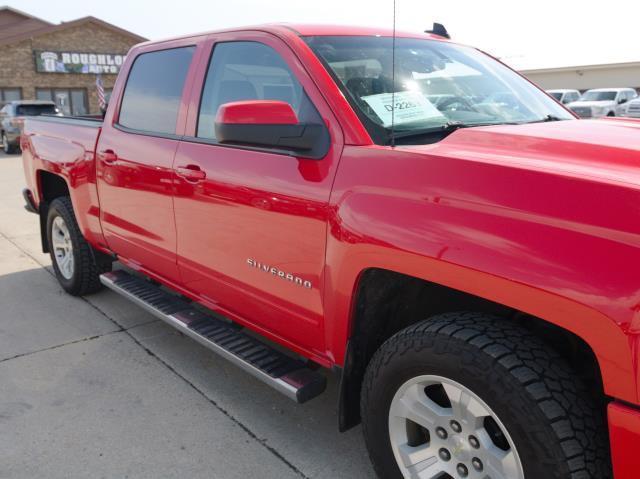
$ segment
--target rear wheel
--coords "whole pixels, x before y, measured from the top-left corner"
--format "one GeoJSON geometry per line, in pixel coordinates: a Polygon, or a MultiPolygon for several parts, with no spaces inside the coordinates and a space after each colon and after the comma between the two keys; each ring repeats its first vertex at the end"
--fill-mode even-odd
{"type": "Polygon", "coordinates": [[[97,291],[102,287],[98,275],[111,270],[111,261],[103,255],[93,249],[80,232],[73,210],[70,198],[66,197],[59,197],[52,201],[48,211],[47,224],[47,234],[49,249],[53,266],[57,278],[64,290],[73,295],[83,295],[97,291]]]}
{"type": "Polygon", "coordinates": [[[456,479],[460,478],[507,479],[554,479],[611,478],[607,434],[603,414],[584,386],[563,359],[529,332],[501,319],[477,313],[456,313],[442,315],[410,327],[392,337],[377,352],[368,367],[363,385],[361,409],[365,438],[370,456],[380,477],[391,478],[456,479]]]}

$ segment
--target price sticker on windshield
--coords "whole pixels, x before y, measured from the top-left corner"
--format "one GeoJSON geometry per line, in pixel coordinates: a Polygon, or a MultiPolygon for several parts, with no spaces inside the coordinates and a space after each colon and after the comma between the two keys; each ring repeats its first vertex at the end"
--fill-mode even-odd
{"type": "Polygon", "coordinates": [[[376,114],[382,121],[385,127],[392,125],[392,116],[395,124],[399,124],[436,119],[445,118],[442,114],[421,92],[415,91],[402,91],[394,93],[385,93],[360,97],[372,108],[376,114]]]}

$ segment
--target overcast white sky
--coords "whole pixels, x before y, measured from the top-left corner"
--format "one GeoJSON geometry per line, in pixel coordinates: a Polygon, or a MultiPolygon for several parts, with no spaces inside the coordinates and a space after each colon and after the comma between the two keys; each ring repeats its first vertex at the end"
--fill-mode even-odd
{"type": "MultiPolygon", "coordinates": [[[[435,20],[446,25],[454,40],[476,46],[502,58],[516,68],[563,66],[630,61],[640,61],[640,0],[579,1],[575,0],[397,0],[397,29],[415,31],[426,30],[435,20]]],[[[175,1],[125,0],[8,0],[10,6],[55,23],[92,15],[151,39],[155,39],[227,27],[272,22],[353,24],[392,27],[393,0],[179,0],[175,1]]]]}

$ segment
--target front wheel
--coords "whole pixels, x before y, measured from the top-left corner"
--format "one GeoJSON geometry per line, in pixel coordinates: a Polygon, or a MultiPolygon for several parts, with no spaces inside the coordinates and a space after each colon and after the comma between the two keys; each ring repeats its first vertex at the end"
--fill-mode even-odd
{"type": "Polygon", "coordinates": [[[14,152],[14,148],[10,143],[7,136],[6,137],[6,133],[3,132],[1,137],[2,143],[2,148],[5,154],[11,154],[14,152]]]}
{"type": "Polygon", "coordinates": [[[47,223],[47,235],[49,250],[55,274],[64,290],[73,295],[82,295],[98,291],[102,287],[98,275],[111,270],[111,261],[93,249],[82,235],[74,215],[71,199],[67,197],[60,197],[53,200],[48,210],[47,223]]]}
{"type": "Polygon", "coordinates": [[[478,313],[456,313],[438,316],[405,329],[388,340],[375,355],[367,369],[363,384],[361,410],[365,440],[376,471],[381,478],[464,479],[544,479],[611,478],[607,435],[603,415],[581,382],[562,358],[527,331],[505,320],[478,313]]]}

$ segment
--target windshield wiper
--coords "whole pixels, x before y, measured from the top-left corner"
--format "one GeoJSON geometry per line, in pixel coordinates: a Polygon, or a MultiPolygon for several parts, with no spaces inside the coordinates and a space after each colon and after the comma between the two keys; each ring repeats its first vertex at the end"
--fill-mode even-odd
{"type": "Polygon", "coordinates": [[[439,126],[413,130],[394,132],[394,134],[388,136],[388,141],[411,137],[427,135],[444,134],[449,134],[459,129],[464,128],[487,126],[493,126],[509,124],[516,124],[518,123],[502,122],[468,123],[464,123],[459,121],[449,121],[439,126]]]}
{"type": "Polygon", "coordinates": [[[392,138],[397,139],[424,135],[448,133],[452,132],[458,129],[477,125],[471,125],[456,121],[449,121],[441,125],[434,127],[404,131],[394,132],[393,135],[389,134],[389,142],[392,138]]]}
{"type": "Polygon", "coordinates": [[[563,119],[559,117],[552,114],[548,114],[542,119],[538,121],[543,122],[562,121],[563,121],[563,119]]]}
{"type": "Polygon", "coordinates": [[[527,124],[542,123],[549,122],[562,121],[566,120],[564,119],[552,114],[548,114],[541,118],[536,120],[518,123],[521,124],[527,124]]]}

